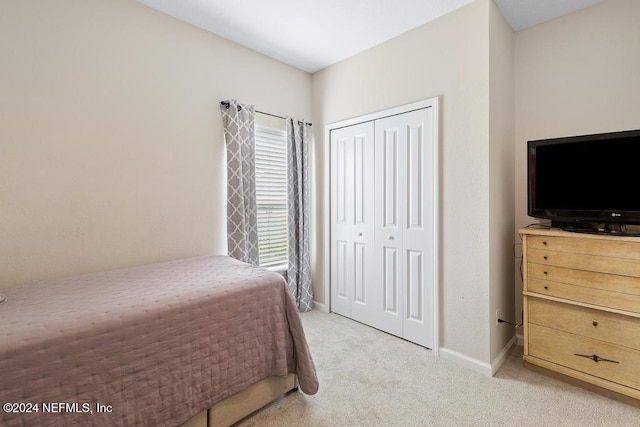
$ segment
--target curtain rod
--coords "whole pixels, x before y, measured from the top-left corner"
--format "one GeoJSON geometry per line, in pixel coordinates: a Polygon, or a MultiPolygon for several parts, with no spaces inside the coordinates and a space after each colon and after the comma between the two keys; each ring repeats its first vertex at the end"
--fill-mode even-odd
{"type": "MultiPolygon", "coordinates": [[[[270,113],[264,112],[257,110],[255,110],[256,113],[260,113],[261,114],[270,116],[281,119],[286,120],[286,117],[281,116],[270,113]]],[[[227,109],[230,107],[230,103],[227,101],[222,101],[219,103],[227,109]]],[[[241,105],[238,105],[238,111],[241,111],[242,109],[241,105]]],[[[312,123],[307,123],[305,124],[312,127],[312,123]]],[[[298,121],[299,124],[303,123],[302,121],[298,121]]]]}

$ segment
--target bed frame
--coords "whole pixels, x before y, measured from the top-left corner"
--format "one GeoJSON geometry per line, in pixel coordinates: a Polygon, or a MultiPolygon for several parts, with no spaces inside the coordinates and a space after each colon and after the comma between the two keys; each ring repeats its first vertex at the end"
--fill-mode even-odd
{"type": "Polygon", "coordinates": [[[234,424],[258,410],[274,400],[292,391],[297,391],[298,383],[295,374],[290,374],[285,377],[269,377],[252,386],[229,397],[217,403],[211,408],[203,410],[186,422],[182,427],[226,427],[234,424]]]}

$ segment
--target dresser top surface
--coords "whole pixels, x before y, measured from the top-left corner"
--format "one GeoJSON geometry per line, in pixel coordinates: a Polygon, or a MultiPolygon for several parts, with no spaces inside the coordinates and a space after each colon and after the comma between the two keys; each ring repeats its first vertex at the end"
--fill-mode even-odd
{"type": "Polygon", "coordinates": [[[561,237],[572,238],[597,239],[600,240],[624,241],[640,243],[640,237],[620,235],[589,233],[582,233],[565,231],[560,229],[555,229],[531,227],[520,228],[518,232],[521,235],[537,235],[561,237]]]}

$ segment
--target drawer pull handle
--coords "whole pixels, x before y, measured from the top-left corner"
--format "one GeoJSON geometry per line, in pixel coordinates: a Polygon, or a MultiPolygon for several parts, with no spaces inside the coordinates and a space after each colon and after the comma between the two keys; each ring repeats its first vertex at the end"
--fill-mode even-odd
{"type": "Polygon", "coordinates": [[[543,259],[546,260],[548,259],[547,256],[544,256],[543,259]]]}
{"type": "Polygon", "coordinates": [[[542,242],[545,247],[547,244],[547,243],[548,242],[544,241],[542,242]]]}
{"type": "Polygon", "coordinates": [[[544,286],[544,289],[547,290],[548,290],[548,286],[544,286]]]}
{"type": "Polygon", "coordinates": [[[543,273],[545,276],[549,274],[547,273],[549,272],[545,271],[543,273]]]}
{"type": "Polygon", "coordinates": [[[573,355],[577,356],[587,358],[592,360],[597,363],[598,362],[604,362],[619,363],[618,361],[602,358],[595,354],[591,355],[575,354],[573,355]]]}
{"type": "Polygon", "coordinates": [[[593,326],[598,326],[598,322],[595,320],[593,320],[592,323],[593,326]]]}

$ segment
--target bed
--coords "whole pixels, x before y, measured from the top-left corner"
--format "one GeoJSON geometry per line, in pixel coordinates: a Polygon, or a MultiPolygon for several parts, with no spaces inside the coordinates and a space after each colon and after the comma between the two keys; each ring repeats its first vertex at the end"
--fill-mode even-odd
{"type": "Polygon", "coordinates": [[[0,303],[0,404],[0,426],[43,425],[131,426],[136,425],[172,426],[185,425],[229,425],[278,396],[298,387],[306,394],[314,394],[318,388],[317,376],[297,309],[281,275],[223,256],[205,256],[11,287],[0,288],[7,301],[0,303]]]}

